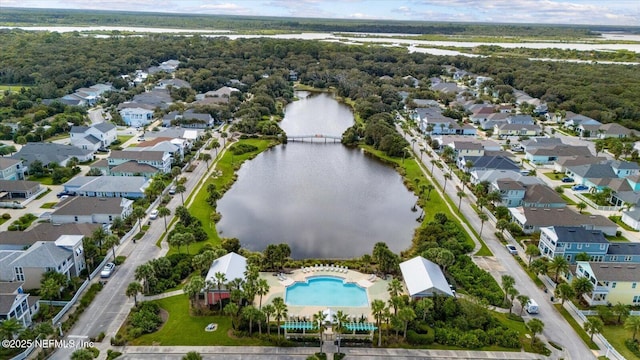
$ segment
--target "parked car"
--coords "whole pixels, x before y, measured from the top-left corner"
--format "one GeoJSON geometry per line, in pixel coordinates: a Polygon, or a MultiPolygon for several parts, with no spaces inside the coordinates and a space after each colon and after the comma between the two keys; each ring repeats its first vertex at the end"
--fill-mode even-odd
{"type": "Polygon", "coordinates": [[[177,187],[173,186],[169,189],[169,192],[168,190],[169,195],[174,195],[176,192],[176,188],[177,187]]]}
{"type": "Polygon", "coordinates": [[[75,196],[77,195],[76,192],[64,191],[63,191],[57,194],[58,199],[59,198],[62,198],[64,196],[75,196]]]}
{"type": "Polygon", "coordinates": [[[149,217],[152,221],[153,220],[157,219],[158,215],[158,211],[159,210],[155,209],[150,212],[149,217]]]}
{"type": "Polygon", "coordinates": [[[570,177],[564,177],[563,179],[562,177],[562,182],[566,183],[570,183],[574,182],[574,179],[570,177]]]}
{"type": "Polygon", "coordinates": [[[573,190],[576,191],[585,191],[589,189],[589,187],[585,185],[580,184],[572,187],[573,190]]]}
{"type": "Polygon", "coordinates": [[[515,255],[519,254],[518,253],[517,249],[514,245],[508,244],[507,243],[506,247],[510,254],[515,255]]]}
{"type": "Polygon", "coordinates": [[[100,277],[103,278],[109,278],[112,274],[115,269],[115,265],[116,266],[114,263],[110,262],[111,263],[107,263],[103,268],[100,274],[100,277]]]}

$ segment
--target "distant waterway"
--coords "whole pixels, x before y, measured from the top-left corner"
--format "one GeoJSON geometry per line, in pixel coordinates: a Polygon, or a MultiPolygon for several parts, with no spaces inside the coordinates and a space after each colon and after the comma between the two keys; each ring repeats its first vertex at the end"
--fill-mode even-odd
{"type": "MultiPolygon", "coordinates": [[[[356,149],[317,138],[314,143],[291,142],[269,149],[243,165],[238,172],[238,180],[218,203],[218,210],[223,216],[217,227],[222,237],[238,237],[243,246],[260,252],[269,244],[286,242],[291,246],[293,258],[348,258],[370,253],[375,242],[386,242],[392,250],[398,252],[409,247],[419,213],[410,211],[417,199],[413,193],[407,190],[400,175],[392,168],[356,149]]],[[[353,115],[348,107],[339,103],[326,93],[310,96],[304,92],[297,92],[301,100],[288,105],[281,126],[290,135],[339,135],[354,122],[353,115]]]]}

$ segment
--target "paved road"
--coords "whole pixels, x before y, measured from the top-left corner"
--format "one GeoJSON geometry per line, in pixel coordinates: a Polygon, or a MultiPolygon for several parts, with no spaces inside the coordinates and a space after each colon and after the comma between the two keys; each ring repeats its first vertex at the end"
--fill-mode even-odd
{"type": "MultiPolygon", "coordinates": [[[[543,336],[563,346],[566,350],[565,358],[576,359],[592,359],[596,357],[587,347],[581,339],[553,306],[549,298],[549,294],[545,294],[530,278],[494,234],[496,232],[495,225],[488,220],[484,225],[482,238],[502,266],[492,268],[490,273],[500,285],[502,275],[511,275],[516,281],[516,288],[520,293],[524,294],[537,301],[540,307],[540,313],[534,316],[543,321],[545,325],[543,336]]],[[[481,227],[481,222],[475,211],[470,205],[469,197],[465,197],[462,202],[461,213],[478,233],[481,227]]],[[[462,185],[455,175],[452,180],[448,181],[446,192],[451,199],[458,201],[456,185],[462,189],[462,185]]],[[[433,179],[442,186],[445,180],[443,171],[435,165],[433,179]]],[[[431,160],[440,158],[433,152],[423,154],[423,162],[427,168],[431,170],[431,160]]],[[[415,146],[416,158],[420,160],[419,146],[415,146]]],[[[409,133],[406,137],[411,144],[411,137],[409,133]]],[[[417,138],[418,145],[422,143],[421,139],[417,138]]],[[[532,316],[526,315],[525,321],[532,316]]]]}
{"type": "MultiPolygon", "coordinates": [[[[75,326],[64,336],[83,337],[81,336],[94,337],[103,332],[106,336],[104,342],[96,345],[101,349],[101,358],[106,355],[106,351],[109,347],[109,339],[115,335],[127,316],[134,303],[132,299],[125,296],[126,288],[130,282],[134,281],[135,270],[139,265],[148,261],[165,255],[168,249],[164,246],[161,250],[155,244],[165,230],[163,219],[159,218],[151,222],[151,226],[143,237],[134,244],[129,240],[118,248],[117,255],[123,255],[127,257],[125,263],[121,265],[107,282],[105,286],[79,319],[75,326]]],[[[191,172],[182,173],[187,179],[185,186],[187,190],[183,195],[185,200],[198,184],[199,180],[204,176],[207,171],[205,162],[199,162],[198,166],[191,172]]],[[[173,217],[176,208],[182,204],[180,195],[175,195],[167,206],[173,212],[167,219],[168,224],[173,217]]],[[[69,359],[73,349],[59,349],[50,359],[69,359]]],[[[95,281],[100,281],[96,277],[95,281]]]]}

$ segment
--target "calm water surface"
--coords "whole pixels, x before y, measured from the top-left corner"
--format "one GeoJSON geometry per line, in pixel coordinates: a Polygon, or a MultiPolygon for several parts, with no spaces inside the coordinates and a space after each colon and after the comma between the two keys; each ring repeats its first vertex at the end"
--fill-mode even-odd
{"type": "MultiPolygon", "coordinates": [[[[348,148],[338,143],[288,143],[264,152],[251,161],[245,163],[238,172],[238,180],[218,203],[218,210],[223,216],[217,228],[222,237],[238,237],[244,247],[261,252],[269,243],[289,243],[294,258],[320,257],[325,258],[347,258],[369,253],[376,242],[385,241],[394,252],[406,249],[410,244],[418,213],[410,211],[417,198],[406,189],[399,174],[391,168],[365,155],[358,149],[348,148]]],[[[303,99],[287,106],[285,118],[281,125],[288,135],[322,134],[339,135],[353,123],[353,116],[349,109],[324,93],[303,99]]]]}

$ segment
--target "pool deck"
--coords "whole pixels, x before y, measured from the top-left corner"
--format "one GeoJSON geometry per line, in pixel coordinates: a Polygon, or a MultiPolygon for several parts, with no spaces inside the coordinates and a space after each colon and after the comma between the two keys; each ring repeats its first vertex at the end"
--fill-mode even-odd
{"type": "MultiPolygon", "coordinates": [[[[281,281],[271,272],[266,272],[260,273],[260,277],[266,279],[269,285],[270,289],[267,295],[263,296],[262,305],[271,303],[273,299],[279,296],[286,300],[285,294],[286,288],[296,282],[301,282],[305,281],[309,278],[321,276],[330,276],[345,279],[349,283],[355,283],[366,289],[369,305],[374,300],[378,299],[387,302],[389,299],[387,288],[388,281],[376,277],[376,280],[372,282],[368,280],[371,275],[348,269],[348,273],[334,271],[330,271],[325,269],[320,270],[312,267],[313,270],[305,273],[300,269],[295,270],[290,274],[286,274],[286,279],[281,281]]],[[[312,319],[314,314],[319,311],[326,310],[328,306],[294,306],[287,304],[288,310],[288,318],[305,318],[312,319]]],[[[360,318],[363,314],[370,321],[374,321],[370,306],[362,307],[333,307],[332,305],[331,310],[336,311],[341,310],[350,316],[360,318]]],[[[256,297],[254,304],[258,305],[260,297],[256,297]]]]}

